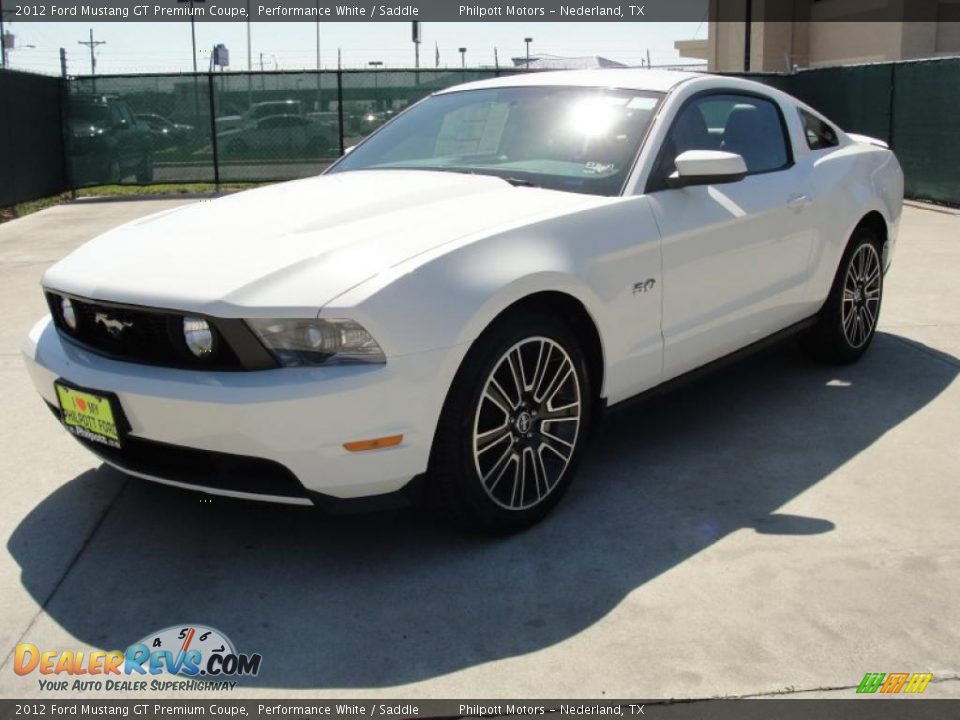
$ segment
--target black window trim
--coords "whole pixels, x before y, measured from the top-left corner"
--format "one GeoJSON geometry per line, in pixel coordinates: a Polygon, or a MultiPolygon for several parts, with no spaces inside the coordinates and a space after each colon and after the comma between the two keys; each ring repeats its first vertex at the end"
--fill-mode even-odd
{"type": "Polygon", "coordinates": [[[644,194],[648,194],[670,189],[666,182],[666,178],[657,176],[663,161],[667,141],[673,131],[682,113],[692,104],[706,97],[715,96],[739,96],[763,100],[772,104],[776,111],[778,116],[787,154],[787,161],[783,166],[769,170],[748,172],[746,177],[776,173],[791,169],[796,164],[794,152],[793,140],[783,112],[783,108],[778,100],[771,96],[758,91],[729,88],[713,88],[695,93],[685,100],[675,114],[659,148],[649,176],[645,185],[644,194]]]}
{"type": "Polygon", "coordinates": [[[816,112],[801,105],[797,105],[796,107],[800,121],[804,141],[811,152],[816,152],[833,149],[840,146],[840,132],[831,122],[816,112]],[[809,138],[807,137],[806,124],[804,116],[809,116],[821,122],[833,132],[834,136],[834,140],[833,144],[828,146],[815,148],[810,146],[809,138]]]}

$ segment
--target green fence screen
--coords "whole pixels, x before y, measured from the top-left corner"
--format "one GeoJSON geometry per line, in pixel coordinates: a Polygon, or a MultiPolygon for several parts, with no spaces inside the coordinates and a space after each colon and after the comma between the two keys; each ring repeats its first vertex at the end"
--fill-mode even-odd
{"type": "Polygon", "coordinates": [[[0,69],[0,207],[7,207],[38,198],[63,192],[68,186],[66,176],[62,129],[63,84],[60,79],[0,69]]]}
{"type": "MultiPolygon", "coordinates": [[[[79,77],[67,80],[0,71],[0,207],[76,187],[114,183],[264,182],[298,178],[319,173],[344,151],[404,108],[439,89],[512,71],[485,70],[363,70],[79,77]]],[[[905,170],[907,196],[960,205],[960,58],[941,59],[805,70],[794,74],[754,74],[747,76],[786,91],[814,106],[847,131],[878,137],[892,144],[905,170]]]]}
{"type": "Polygon", "coordinates": [[[846,131],[872,136],[887,141],[895,151],[904,169],[907,197],[960,205],[960,58],[940,59],[804,70],[792,75],[756,75],[754,79],[779,87],[816,108],[846,131]]]}

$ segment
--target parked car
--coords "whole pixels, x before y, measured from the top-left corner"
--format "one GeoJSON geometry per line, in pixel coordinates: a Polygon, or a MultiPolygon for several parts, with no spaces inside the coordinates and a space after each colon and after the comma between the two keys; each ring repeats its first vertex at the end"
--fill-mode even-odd
{"type": "Polygon", "coordinates": [[[338,141],[336,130],[327,124],[300,115],[276,115],[262,118],[251,125],[225,131],[218,136],[218,141],[227,153],[240,154],[254,153],[261,155],[292,157],[317,157],[337,147],[338,141]]]}
{"type": "Polygon", "coordinates": [[[163,149],[188,143],[193,135],[195,129],[192,125],[177,123],[163,116],[156,114],[138,114],[134,116],[138,122],[145,124],[149,129],[152,136],[155,149],[163,149]]]}
{"type": "Polygon", "coordinates": [[[303,116],[303,108],[300,101],[288,99],[277,101],[267,101],[251,104],[245,112],[239,115],[226,115],[215,118],[215,123],[218,132],[244,128],[256,125],[258,121],[271,116],[284,115],[303,116]]]}
{"type": "Polygon", "coordinates": [[[902,210],[903,176],[895,155],[879,141],[847,134],[814,110],[780,91],[743,79],[645,69],[513,75],[442,90],[397,116],[318,177],[262,188],[160,214],[107,232],[54,265],[42,278],[50,313],[31,330],[23,349],[33,384],[73,435],[106,462],[132,475],[216,494],[328,507],[361,499],[423,496],[451,518],[492,531],[515,531],[543,518],[567,490],[601,410],[770,341],[794,335],[811,356],[844,364],[861,358],[874,337],[902,210]]]}
{"type": "Polygon", "coordinates": [[[74,181],[80,184],[99,184],[118,183],[132,175],[139,183],[148,183],[153,181],[153,144],[148,126],[137,121],[125,102],[112,96],[88,96],[76,95],[69,98],[68,128],[69,132],[68,149],[70,166],[74,181]]]}

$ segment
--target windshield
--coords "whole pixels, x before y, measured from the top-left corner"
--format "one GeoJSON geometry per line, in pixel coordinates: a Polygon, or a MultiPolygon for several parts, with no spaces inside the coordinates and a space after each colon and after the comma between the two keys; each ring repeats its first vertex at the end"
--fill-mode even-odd
{"type": "Polygon", "coordinates": [[[76,103],[71,106],[70,115],[72,120],[83,123],[98,124],[110,124],[110,113],[108,107],[102,104],[88,103],[76,103]]]}
{"type": "Polygon", "coordinates": [[[433,96],[396,118],[335,165],[329,172],[378,169],[417,169],[497,175],[517,184],[599,195],[619,195],[662,95],[648,92],[576,87],[525,87],[460,91],[433,96]]]}

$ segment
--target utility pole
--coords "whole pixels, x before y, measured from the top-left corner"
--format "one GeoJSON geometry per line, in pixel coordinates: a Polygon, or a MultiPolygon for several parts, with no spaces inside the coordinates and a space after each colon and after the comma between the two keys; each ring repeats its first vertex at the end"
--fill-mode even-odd
{"type": "Polygon", "coordinates": [[[533,37],[525,37],[524,41],[526,45],[526,68],[529,69],[530,65],[530,45],[533,41],[533,37]]]}
{"type": "Polygon", "coordinates": [[[66,79],[67,76],[67,57],[65,48],[60,47],[59,51],[61,71],[61,76],[66,79]]]}
{"type": "Polygon", "coordinates": [[[464,71],[465,69],[465,57],[467,49],[466,47],[461,47],[458,49],[461,55],[461,66],[464,71]]]}
{"type": "Polygon", "coordinates": [[[92,80],[93,92],[96,93],[96,82],[95,78],[96,74],[96,68],[95,47],[106,44],[106,41],[94,41],[92,27],[89,31],[89,41],[78,41],[79,44],[89,47],[90,53],[91,74],[92,80]]]}
{"type": "Polygon", "coordinates": [[[495,45],[494,50],[495,70],[498,74],[499,69],[498,50],[496,46],[495,45]]]}

